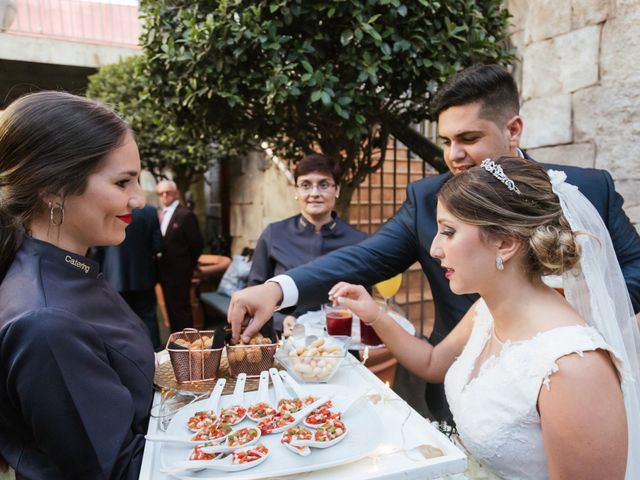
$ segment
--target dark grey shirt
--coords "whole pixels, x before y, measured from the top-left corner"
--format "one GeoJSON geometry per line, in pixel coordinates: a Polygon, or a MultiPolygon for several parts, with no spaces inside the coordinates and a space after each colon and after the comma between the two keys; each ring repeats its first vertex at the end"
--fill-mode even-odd
{"type": "MultiPolygon", "coordinates": [[[[315,227],[300,214],[268,225],[260,237],[252,258],[252,265],[248,282],[249,286],[263,283],[270,278],[283,273],[290,269],[307,263],[323,255],[343,247],[357,243],[365,239],[368,235],[351,226],[334,214],[332,221],[322,226],[320,232],[315,233],[315,227]]],[[[274,316],[274,326],[278,331],[282,330],[283,314],[276,312],[274,316]]],[[[321,305],[315,305],[302,310],[297,310],[292,314],[297,316],[310,310],[319,309],[321,305]]],[[[326,291],[324,297],[329,295],[326,291]]]]}

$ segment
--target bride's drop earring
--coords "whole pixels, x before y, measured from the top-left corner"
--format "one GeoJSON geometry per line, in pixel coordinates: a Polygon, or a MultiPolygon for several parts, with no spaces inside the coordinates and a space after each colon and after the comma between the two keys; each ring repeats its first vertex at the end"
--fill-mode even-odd
{"type": "Polygon", "coordinates": [[[501,256],[497,256],[495,260],[496,267],[498,271],[503,271],[504,269],[504,264],[503,259],[501,256]]]}

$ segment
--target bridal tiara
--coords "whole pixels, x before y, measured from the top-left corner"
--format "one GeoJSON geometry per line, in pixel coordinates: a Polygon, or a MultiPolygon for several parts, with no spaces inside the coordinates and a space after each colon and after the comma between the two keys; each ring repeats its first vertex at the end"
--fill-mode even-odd
{"type": "Polygon", "coordinates": [[[511,191],[516,193],[520,196],[521,192],[515,184],[504,172],[501,166],[497,164],[491,159],[487,158],[481,162],[480,166],[493,175],[497,179],[502,183],[511,191]]]}

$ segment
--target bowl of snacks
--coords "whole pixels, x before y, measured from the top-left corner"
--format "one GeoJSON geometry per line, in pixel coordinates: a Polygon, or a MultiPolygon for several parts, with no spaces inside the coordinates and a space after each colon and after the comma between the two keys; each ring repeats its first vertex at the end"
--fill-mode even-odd
{"type": "Polygon", "coordinates": [[[276,353],[276,358],[293,378],[302,382],[328,382],[337,371],[346,354],[351,338],[346,336],[328,336],[315,339],[309,337],[299,338],[290,338],[285,341],[282,348],[276,353]]]}
{"type": "Polygon", "coordinates": [[[277,338],[273,330],[269,330],[263,330],[251,338],[250,342],[246,344],[241,340],[235,344],[229,339],[226,346],[227,358],[229,366],[229,372],[231,376],[236,377],[241,373],[246,373],[247,376],[259,376],[261,371],[267,370],[273,366],[274,356],[276,352],[278,344],[277,338]]]}
{"type": "Polygon", "coordinates": [[[214,341],[214,332],[210,330],[204,331],[199,331],[195,329],[187,329],[171,334],[167,342],[167,347],[177,383],[189,383],[216,379],[223,348],[214,341]]]}

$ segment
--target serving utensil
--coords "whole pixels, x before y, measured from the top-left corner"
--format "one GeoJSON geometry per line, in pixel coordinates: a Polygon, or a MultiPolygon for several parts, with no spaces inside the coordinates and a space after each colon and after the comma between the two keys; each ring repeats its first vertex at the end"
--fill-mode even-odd
{"type": "MultiPolygon", "coordinates": [[[[294,413],[289,413],[290,416],[293,417],[292,421],[282,426],[273,428],[269,428],[267,433],[274,434],[281,433],[287,429],[298,424],[312,411],[319,406],[331,399],[333,395],[329,395],[322,397],[298,411],[294,413]]],[[[268,421],[269,416],[262,421],[268,421]]],[[[257,425],[262,429],[261,424],[257,425]]]]}
{"type": "Polygon", "coordinates": [[[299,410],[288,394],[282,382],[282,380],[276,368],[270,368],[268,372],[274,387],[276,409],[279,411],[283,409],[292,413],[299,410]]]}
{"type": "MultiPolygon", "coordinates": [[[[208,469],[218,470],[228,472],[236,472],[255,467],[261,464],[270,456],[271,452],[268,450],[266,454],[255,460],[240,464],[232,464],[233,454],[225,456],[219,459],[209,460],[189,460],[175,463],[169,468],[162,469],[163,473],[174,474],[189,470],[195,471],[199,470],[208,469]]],[[[235,451],[236,453],[251,450],[256,448],[256,446],[252,446],[244,449],[239,449],[235,451]]]]}
{"type": "MultiPolygon", "coordinates": [[[[294,435],[289,442],[285,442],[284,440],[289,430],[288,428],[286,431],[282,433],[281,439],[280,441],[283,446],[287,449],[298,455],[305,457],[309,455],[312,452],[308,446],[299,446],[297,447],[290,444],[291,440],[298,438],[294,435]]],[[[313,436],[313,432],[310,430],[303,427],[297,427],[302,428],[312,436],[313,436]]]]}
{"type": "Polygon", "coordinates": [[[198,432],[203,428],[218,421],[217,407],[223,390],[226,383],[226,378],[219,378],[216,384],[210,395],[203,405],[203,408],[187,420],[187,428],[193,432],[198,432]],[[205,418],[200,419],[201,415],[205,418]]]}
{"type": "Polygon", "coordinates": [[[246,373],[240,373],[237,378],[236,383],[231,401],[231,405],[222,409],[221,410],[219,417],[223,422],[225,418],[229,418],[226,414],[232,414],[231,416],[232,420],[224,422],[230,425],[236,425],[242,421],[247,416],[247,409],[244,405],[244,389],[247,376],[246,373]]]}
{"type": "Polygon", "coordinates": [[[248,408],[247,418],[256,422],[258,422],[267,416],[272,415],[276,410],[269,402],[269,395],[268,391],[269,379],[269,372],[265,370],[260,373],[258,392],[258,401],[248,408]],[[263,416],[258,416],[251,412],[252,410],[262,406],[267,413],[263,416]]]}
{"type": "Polygon", "coordinates": [[[236,450],[244,449],[248,447],[257,443],[261,436],[261,431],[256,427],[244,427],[248,430],[252,430],[257,432],[257,436],[253,439],[248,442],[241,445],[233,446],[229,445],[230,441],[230,437],[236,433],[245,429],[243,428],[231,433],[230,435],[226,437],[224,443],[219,445],[215,445],[202,447],[199,449],[204,453],[210,454],[217,453],[229,453],[236,450]]]}
{"type": "Polygon", "coordinates": [[[318,448],[322,449],[331,447],[343,440],[348,432],[348,430],[345,425],[344,432],[339,436],[331,440],[323,441],[319,441],[315,440],[315,433],[314,435],[314,439],[310,440],[305,440],[294,438],[291,441],[291,447],[297,446],[304,447],[318,448]]]}
{"type": "Polygon", "coordinates": [[[165,443],[183,445],[190,445],[192,446],[201,445],[208,442],[212,442],[212,440],[202,440],[196,441],[186,438],[178,436],[163,434],[159,435],[148,434],[144,436],[146,440],[152,442],[161,442],[165,443]]]}

